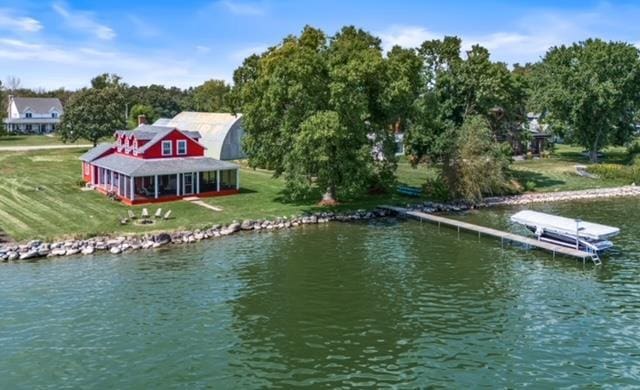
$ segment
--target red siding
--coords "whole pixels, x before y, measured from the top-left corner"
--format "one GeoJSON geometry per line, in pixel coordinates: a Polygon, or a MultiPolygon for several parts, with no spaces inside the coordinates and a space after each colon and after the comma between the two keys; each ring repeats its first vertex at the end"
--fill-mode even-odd
{"type": "Polygon", "coordinates": [[[164,140],[159,141],[146,150],[142,158],[157,158],[180,157],[195,157],[204,156],[205,149],[202,145],[186,136],[178,130],[174,130],[162,139],[164,140]],[[177,140],[187,140],[187,155],[177,155],[177,140]],[[168,156],[162,156],[162,141],[172,141],[172,155],[168,156]]]}
{"type": "Polygon", "coordinates": [[[91,171],[92,167],[90,163],[84,162],[82,163],[83,175],[83,180],[88,183],[92,182],[91,181],[91,171]]]}

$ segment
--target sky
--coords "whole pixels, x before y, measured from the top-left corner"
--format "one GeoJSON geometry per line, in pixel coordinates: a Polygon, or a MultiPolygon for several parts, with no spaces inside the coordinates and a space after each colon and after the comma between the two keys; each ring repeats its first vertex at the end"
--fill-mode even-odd
{"type": "Polygon", "coordinates": [[[550,47],[596,37],[640,45],[640,0],[634,1],[459,1],[287,0],[183,0],[179,1],[151,0],[104,0],[100,1],[46,0],[0,0],[0,80],[5,81],[9,76],[18,77],[23,87],[50,89],[62,87],[74,89],[88,85],[91,78],[105,72],[118,74],[129,84],[138,85],[159,84],[184,88],[198,85],[209,79],[232,80],[233,72],[248,55],[279,43],[286,35],[299,33],[306,24],[323,29],[330,36],[346,25],[354,25],[380,37],[386,51],[394,45],[417,47],[425,40],[453,34],[462,38],[464,48],[478,43],[490,49],[493,59],[511,64],[538,61],[550,47]]]}

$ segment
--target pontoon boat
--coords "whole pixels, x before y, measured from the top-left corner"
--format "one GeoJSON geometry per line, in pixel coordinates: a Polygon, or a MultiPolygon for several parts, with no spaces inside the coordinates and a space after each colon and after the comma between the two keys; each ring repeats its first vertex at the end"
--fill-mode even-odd
{"type": "Polygon", "coordinates": [[[523,225],[529,230],[534,233],[539,240],[574,248],[587,252],[596,253],[612,248],[613,244],[609,239],[619,234],[619,228],[562,217],[534,211],[525,210],[517,213],[512,216],[510,221],[523,225]]]}

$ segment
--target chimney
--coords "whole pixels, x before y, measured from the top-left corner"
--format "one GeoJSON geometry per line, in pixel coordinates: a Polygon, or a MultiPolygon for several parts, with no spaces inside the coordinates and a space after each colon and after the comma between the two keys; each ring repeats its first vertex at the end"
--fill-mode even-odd
{"type": "Polygon", "coordinates": [[[145,115],[143,114],[139,115],[138,116],[138,126],[145,124],[147,124],[147,119],[145,115]]]}

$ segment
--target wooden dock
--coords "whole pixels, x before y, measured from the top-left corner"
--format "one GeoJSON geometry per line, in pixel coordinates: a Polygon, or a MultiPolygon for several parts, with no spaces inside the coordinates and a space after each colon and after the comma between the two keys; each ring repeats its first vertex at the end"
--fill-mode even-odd
{"type": "Polygon", "coordinates": [[[527,237],[491,228],[481,226],[431,214],[417,211],[411,211],[405,208],[390,206],[380,206],[381,209],[385,209],[401,215],[414,218],[423,221],[427,221],[457,229],[458,231],[463,230],[475,232],[480,236],[484,235],[500,239],[502,244],[506,242],[514,242],[522,244],[528,247],[532,247],[548,251],[552,253],[554,257],[557,254],[580,259],[584,262],[588,259],[593,261],[597,265],[601,264],[599,258],[590,253],[567,247],[557,245],[527,237]]]}

